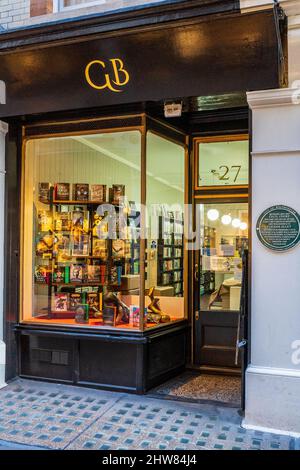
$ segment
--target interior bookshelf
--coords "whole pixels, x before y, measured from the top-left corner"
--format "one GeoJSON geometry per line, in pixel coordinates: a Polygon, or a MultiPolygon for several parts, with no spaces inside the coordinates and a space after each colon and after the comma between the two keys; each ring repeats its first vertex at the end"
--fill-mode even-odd
{"type": "Polygon", "coordinates": [[[158,248],[157,277],[159,287],[173,287],[173,295],[178,296],[183,296],[183,278],[184,256],[184,239],[183,228],[184,226],[183,217],[178,217],[178,214],[169,213],[167,216],[163,215],[158,216],[158,227],[159,231],[158,248]]]}

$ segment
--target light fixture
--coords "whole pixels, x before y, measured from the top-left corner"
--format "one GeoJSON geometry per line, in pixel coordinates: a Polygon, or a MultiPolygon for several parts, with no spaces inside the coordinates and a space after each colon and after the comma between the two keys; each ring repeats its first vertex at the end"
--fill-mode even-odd
{"type": "Polygon", "coordinates": [[[233,218],[229,215],[223,215],[221,219],[221,220],[224,225],[229,225],[231,223],[232,219],[233,218]]]}
{"type": "Polygon", "coordinates": [[[216,221],[219,217],[219,211],[215,209],[210,209],[207,213],[207,215],[208,219],[212,221],[216,221]]]}
{"type": "Polygon", "coordinates": [[[241,222],[240,227],[241,230],[246,230],[248,227],[247,223],[245,222],[241,222]]]}
{"type": "Polygon", "coordinates": [[[164,104],[164,114],[165,118],[168,118],[181,117],[182,113],[183,104],[182,100],[178,100],[174,101],[166,101],[164,104]]]}
{"type": "Polygon", "coordinates": [[[241,223],[240,219],[236,218],[232,220],[232,226],[235,228],[239,228],[241,224],[241,223]]]}

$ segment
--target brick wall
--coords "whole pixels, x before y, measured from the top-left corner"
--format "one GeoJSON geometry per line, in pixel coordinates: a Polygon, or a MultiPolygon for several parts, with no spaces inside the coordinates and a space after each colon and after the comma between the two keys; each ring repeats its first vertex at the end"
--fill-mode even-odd
{"type": "Polygon", "coordinates": [[[30,0],[0,0],[0,24],[3,28],[16,27],[24,26],[23,25],[30,17],[30,0]]]}
{"type": "Polygon", "coordinates": [[[145,5],[151,3],[159,3],[165,0],[106,0],[98,5],[83,7],[79,7],[74,9],[62,11],[55,11],[55,5],[58,5],[58,0],[0,0],[0,26],[7,29],[30,26],[31,25],[45,23],[51,21],[61,20],[74,17],[104,12],[141,5],[145,5]]]}

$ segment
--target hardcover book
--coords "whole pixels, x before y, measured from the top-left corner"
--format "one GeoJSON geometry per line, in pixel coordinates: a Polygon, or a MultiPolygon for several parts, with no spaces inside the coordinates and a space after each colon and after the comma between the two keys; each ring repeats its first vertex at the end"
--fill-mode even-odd
{"type": "Polygon", "coordinates": [[[79,304],[80,306],[81,302],[81,294],[77,293],[73,293],[69,294],[69,308],[71,311],[75,311],[79,304]]]}
{"type": "Polygon", "coordinates": [[[89,254],[89,236],[86,234],[80,234],[77,236],[73,236],[72,239],[72,255],[75,256],[88,256],[89,254]]]}
{"type": "Polygon", "coordinates": [[[72,212],[72,230],[74,233],[76,235],[83,232],[88,232],[89,228],[89,213],[86,211],[80,210],[76,210],[72,212]]]}
{"type": "Polygon", "coordinates": [[[101,202],[106,202],[106,185],[94,184],[95,185],[91,185],[91,201],[96,202],[103,203],[101,202]]]}
{"type": "Polygon", "coordinates": [[[70,200],[70,184],[68,183],[56,183],[55,188],[55,199],[58,201],[66,201],[70,200]]]}
{"type": "Polygon", "coordinates": [[[61,266],[57,266],[54,270],[53,275],[53,282],[56,283],[64,283],[65,281],[65,268],[61,266]]]}
{"type": "Polygon", "coordinates": [[[122,199],[125,195],[125,185],[113,185],[112,188],[112,203],[118,205],[122,200],[122,199]]]}
{"type": "Polygon", "coordinates": [[[99,294],[97,293],[88,293],[87,296],[87,303],[89,306],[89,312],[92,313],[99,311],[99,294]]]}
{"type": "Polygon", "coordinates": [[[89,199],[89,184],[80,184],[78,183],[74,185],[74,192],[75,200],[78,201],[88,201],[89,199]]]}
{"type": "Polygon", "coordinates": [[[36,266],[35,267],[35,280],[36,282],[46,284],[48,279],[49,273],[49,272],[46,266],[40,265],[36,266]]]}
{"type": "Polygon", "coordinates": [[[107,248],[107,241],[105,240],[99,239],[95,239],[94,237],[93,242],[93,256],[99,257],[104,260],[107,258],[107,253],[108,255],[107,248]]]}
{"type": "Polygon", "coordinates": [[[70,269],[70,282],[83,282],[84,278],[84,265],[80,264],[71,264],[70,269]]]}
{"type": "Polygon", "coordinates": [[[118,239],[112,241],[112,256],[115,258],[124,258],[125,256],[125,244],[124,240],[118,239]]]}
{"type": "Polygon", "coordinates": [[[46,204],[49,204],[50,200],[50,188],[51,186],[49,182],[42,182],[40,183],[39,184],[39,201],[46,204]]]}
{"type": "Polygon", "coordinates": [[[94,265],[88,265],[87,270],[88,268],[88,281],[91,282],[98,282],[100,283],[101,276],[100,275],[100,266],[94,265]]]}
{"type": "Polygon", "coordinates": [[[41,232],[45,232],[52,231],[53,229],[53,224],[52,213],[49,211],[39,210],[38,213],[38,219],[39,231],[41,232]]]}
{"type": "Polygon", "coordinates": [[[53,297],[52,298],[52,310],[55,312],[64,312],[68,311],[68,294],[62,293],[55,293],[53,297]]]}
{"type": "Polygon", "coordinates": [[[54,227],[55,231],[69,231],[71,228],[71,224],[70,213],[68,212],[57,212],[55,215],[54,223],[54,227]]]}

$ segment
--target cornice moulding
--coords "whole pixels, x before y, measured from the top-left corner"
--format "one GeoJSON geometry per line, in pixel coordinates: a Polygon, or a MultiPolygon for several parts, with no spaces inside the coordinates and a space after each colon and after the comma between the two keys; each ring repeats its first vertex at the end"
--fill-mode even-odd
{"type": "Polygon", "coordinates": [[[300,96],[300,88],[283,88],[281,89],[277,89],[260,91],[248,92],[247,94],[247,98],[249,106],[252,110],[255,109],[272,107],[283,106],[290,106],[288,105],[296,106],[295,99],[295,94],[299,100],[300,96]]]}

